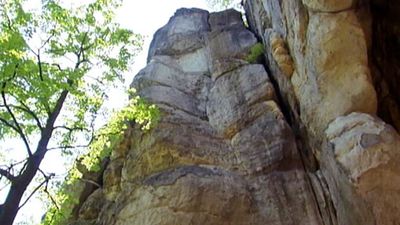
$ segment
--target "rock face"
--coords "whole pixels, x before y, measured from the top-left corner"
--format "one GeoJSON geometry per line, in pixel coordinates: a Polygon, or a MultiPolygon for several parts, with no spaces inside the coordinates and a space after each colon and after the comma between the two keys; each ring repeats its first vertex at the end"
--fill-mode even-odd
{"type": "Polygon", "coordinates": [[[388,22],[395,12],[400,13],[399,7],[389,7],[388,1],[352,1],[348,0],[332,1],[295,0],[291,1],[275,0],[248,0],[244,3],[251,28],[266,46],[266,64],[270,71],[271,78],[276,84],[277,90],[282,96],[282,107],[292,124],[293,131],[298,141],[298,149],[303,160],[318,207],[318,213],[323,225],[332,224],[400,224],[400,205],[398,200],[400,196],[399,135],[392,127],[376,117],[376,112],[397,128],[398,104],[394,100],[398,90],[394,88],[400,81],[394,81],[399,73],[398,64],[394,65],[399,58],[392,54],[399,45],[395,41],[388,42],[394,49],[381,48],[382,38],[394,35],[399,24],[397,18],[388,22]],[[281,59],[290,56],[294,73],[290,75],[281,59]],[[391,13],[383,17],[381,9],[386,6],[391,13]],[[374,64],[377,60],[380,70],[376,71],[374,64]],[[390,33],[377,30],[383,27],[390,33]],[[373,50],[381,53],[372,55],[373,50]],[[382,53],[386,58],[382,60],[382,53]],[[390,71],[390,75],[383,72],[390,71]]]}
{"type": "Polygon", "coordinates": [[[127,130],[123,141],[113,152],[103,174],[102,187],[85,196],[76,207],[72,224],[121,225],[174,225],[178,224],[241,225],[351,225],[400,225],[400,138],[397,131],[376,116],[378,100],[369,64],[368,51],[372,48],[365,23],[360,20],[361,16],[370,16],[369,11],[354,1],[270,0],[249,0],[244,2],[251,31],[245,27],[240,13],[234,10],[212,13],[198,9],[179,9],[166,25],[156,32],[150,47],[147,66],[135,77],[132,85],[142,97],[158,106],[162,114],[158,125],[147,133],[133,125],[127,130]],[[247,59],[258,40],[262,41],[265,51],[266,65],[248,63],[247,59]]]}

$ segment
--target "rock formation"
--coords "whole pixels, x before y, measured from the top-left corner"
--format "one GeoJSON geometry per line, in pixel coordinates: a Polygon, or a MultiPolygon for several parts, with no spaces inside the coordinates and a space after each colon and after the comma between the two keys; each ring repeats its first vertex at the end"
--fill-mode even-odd
{"type": "MultiPolygon", "coordinates": [[[[373,34],[378,29],[388,29],[394,36],[400,23],[393,21],[389,25],[381,19],[383,13],[368,6],[383,3],[375,0],[370,3],[347,0],[334,1],[298,0],[248,0],[243,3],[250,28],[244,25],[241,14],[234,10],[212,13],[198,9],[179,9],[167,24],[156,32],[150,47],[147,66],[137,74],[132,84],[141,96],[159,107],[162,116],[157,126],[146,133],[134,124],[127,130],[124,140],[113,152],[102,176],[102,188],[92,188],[92,194],[87,194],[75,208],[70,224],[123,225],[174,225],[178,224],[211,225],[400,225],[400,137],[392,125],[399,129],[397,80],[390,76],[399,77],[398,59],[384,60],[396,53],[389,53],[378,42],[386,36],[373,34]],[[259,41],[263,43],[265,59],[263,64],[255,64],[248,59],[259,41]],[[378,118],[377,112],[387,123],[378,118]]],[[[387,44],[399,47],[399,41],[387,44]]]]}

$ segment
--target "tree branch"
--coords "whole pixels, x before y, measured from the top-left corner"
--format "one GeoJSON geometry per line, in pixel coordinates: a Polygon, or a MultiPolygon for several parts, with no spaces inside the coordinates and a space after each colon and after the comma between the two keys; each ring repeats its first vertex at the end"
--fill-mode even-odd
{"type": "Polygon", "coordinates": [[[13,30],[12,25],[11,19],[10,18],[7,13],[3,11],[5,16],[7,19],[7,25],[8,29],[13,30]]]}
{"type": "MultiPolygon", "coordinates": [[[[47,146],[54,130],[54,126],[55,122],[61,111],[64,103],[66,99],[69,92],[68,90],[63,90],[60,95],[52,112],[47,120],[46,125],[42,132],[41,139],[38,145],[37,150],[35,153],[36,155],[40,155],[40,158],[42,158],[47,150],[47,146]]],[[[69,81],[70,85],[72,85],[72,81],[69,81]]]]}
{"type": "Polygon", "coordinates": [[[18,121],[15,116],[11,109],[7,103],[5,92],[5,90],[4,92],[7,83],[5,82],[4,81],[2,87],[1,91],[1,95],[3,100],[4,105],[8,112],[11,116],[15,125],[17,132],[20,136],[22,138],[27,150],[29,156],[32,156],[32,152],[28,142],[27,138],[24,133],[18,122],[18,121]]]}
{"type": "MultiPolygon", "coordinates": [[[[68,90],[63,90],[60,95],[52,112],[52,113],[48,119],[47,124],[46,123],[48,130],[51,126],[52,131],[54,128],[54,124],[57,118],[60,113],[64,103],[66,99],[69,92],[68,90]]],[[[72,81],[69,81],[70,85],[72,85],[72,81]]]]}
{"type": "Polygon", "coordinates": [[[0,117],[0,121],[6,125],[7,126],[11,128],[18,133],[19,132],[18,129],[6,120],[0,117]]]}
{"type": "MultiPolygon", "coordinates": [[[[18,62],[15,66],[15,68],[12,76],[1,83],[4,84],[2,83],[6,84],[5,83],[10,81],[14,79],[15,78],[17,74],[17,70],[19,66],[18,62]]],[[[2,88],[2,91],[4,91],[4,88],[2,88]]]]}
{"type": "Polygon", "coordinates": [[[55,176],[55,175],[56,174],[52,173],[48,175],[46,175],[46,173],[39,168],[38,167],[39,172],[43,175],[47,182],[46,183],[44,190],[43,190],[48,196],[57,209],[59,210],[59,208],[56,202],[49,192],[48,189],[48,185],[51,178],[55,176]]]}
{"type": "Polygon", "coordinates": [[[64,71],[59,64],[55,63],[52,63],[54,64],[50,64],[57,67],[60,71],[64,71]]]}
{"type": "Polygon", "coordinates": [[[82,181],[92,184],[98,187],[99,188],[101,188],[101,185],[96,182],[92,180],[81,178],[82,181]]]}
{"type": "Polygon", "coordinates": [[[0,187],[0,191],[3,191],[4,189],[9,187],[9,183],[8,183],[4,184],[4,185],[0,187]]]}
{"type": "Polygon", "coordinates": [[[57,210],[61,210],[60,209],[57,203],[53,197],[48,190],[48,184],[47,182],[44,190],[44,191],[48,196],[54,205],[57,209],[57,210]]]}
{"type": "Polygon", "coordinates": [[[21,106],[21,110],[23,110],[32,116],[36,122],[36,123],[40,130],[44,129],[43,128],[40,120],[38,116],[31,110],[29,108],[23,101],[19,101],[18,99],[18,102],[24,107],[22,108],[21,106]]]}
{"type": "MultiPolygon", "coordinates": [[[[27,159],[26,159],[12,163],[11,164],[9,167],[10,168],[15,167],[15,166],[23,163],[26,162],[27,159]]],[[[3,166],[4,167],[8,165],[0,165],[0,167],[3,166]]]]}
{"type": "Polygon", "coordinates": [[[54,129],[63,129],[67,130],[71,132],[76,130],[85,131],[90,131],[86,128],[82,127],[76,127],[60,126],[55,126],[54,129]]]}
{"type": "Polygon", "coordinates": [[[39,49],[39,50],[43,48],[51,39],[53,36],[54,38],[54,26],[52,30],[51,29],[51,34],[49,36],[43,43],[39,49]]]}
{"type": "MultiPolygon", "coordinates": [[[[22,106],[12,105],[13,104],[8,104],[9,107],[13,108],[18,109],[27,113],[34,119],[39,129],[42,130],[43,128],[39,119],[35,113],[29,109],[29,108],[26,104],[21,101],[17,100],[22,106]]],[[[0,105],[0,107],[7,107],[4,105],[0,105]]]]}
{"type": "Polygon", "coordinates": [[[31,52],[31,53],[37,57],[37,54],[39,54],[35,52],[30,45],[26,44],[26,45],[31,52]]]}
{"type": "Polygon", "coordinates": [[[23,175],[23,173],[26,168],[27,167],[29,158],[27,158],[24,163],[24,164],[20,170],[20,171],[18,175],[19,177],[22,173],[23,175]]]}
{"type": "Polygon", "coordinates": [[[41,187],[47,182],[48,182],[48,179],[45,179],[44,181],[37,186],[25,200],[18,208],[18,210],[22,208],[29,200],[39,189],[41,187]]]}
{"type": "Polygon", "coordinates": [[[68,149],[81,148],[86,148],[91,144],[86,144],[84,145],[79,145],[71,146],[73,145],[69,146],[71,145],[64,146],[60,146],[48,148],[49,152],[51,150],[68,149]]]}
{"type": "Polygon", "coordinates": [[[85,42],[87,38],[88,32],[85,32],[81,44],[80,42],[79,51],[75,54],[77,57],[77,62],[75,66],[75,69],[79,68],[80,65],[85,62],[89,62],[88,61],[85,56],[84,52],[88,49],[88,45],[85,49],[84,45],[84,41],[85,42]]]}
{"type": "Polygon", "coordinates": [[[39,69],[39,76],[41,81],[44,81],[43,74],[42,64],[40,55],[40,51],[51,39],[54,35],[54,32],[52,32],[47,39],[46,39],[38,50],[38,53],[36,54],[38,67],[39,69]]]}
{"type": "Polygon", "coordinates": [[[9,172],[9,170],[5,170],[0,168],[0,175],[8,179],[10,182],[14,182],[16,178],[16,177],[9,172]]]}
{"type": "Polygon", "coordinates": [[[24,202],[24,203],[20,205],[18,209],[22,208],[29,200],[39,189],[41,187],[46,183],[45,190],[47,193],[47,187],[48,183],[52,177],[56,176],[54,175],[56,174],[52,173],[48,175],[43,171],[39,168],[38,167],[38,171],[42,174],[45,179],[42,183],[37,186],[24,202]]]}
{"type": "Polygon", "coordinates": [[[37,56],[37,62],[39,70],[39,77],[41,81],[44,81],[43,74],[42,64],[40,56],[40,50],[39,48],[38,53],[36,56],[37,56]]]}

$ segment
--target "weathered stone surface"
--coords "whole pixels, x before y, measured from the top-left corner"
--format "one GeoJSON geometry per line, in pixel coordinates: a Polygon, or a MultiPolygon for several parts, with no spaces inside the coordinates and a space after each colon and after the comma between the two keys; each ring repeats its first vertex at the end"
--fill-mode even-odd
{"type": "MultiPolygon", "coordinates": [[[[100,182],[102,188],[86,192],[75,209],[71,224],[121,225],[130,224],[174,225],[179,224],[250,225],[397,225],[400,220],[400,137],[393,128],[375,116],[377,100],[371,76],[367,47],[372,46],[368,19],[370,15],[364,3],[347,0],[335,1],[292,0],[248,0],[244,2],[250,27],[256,35],[244,26],[239,12],[232,10],[216,13],[210,13],[197,9],[181,9],[156,33],[149,52],[148,64],[135,78],[132,85],[142,97],[157,105],[161,112],[161,118],[156,127],[144,133],[132,122],[123,139],[113,152],[100,182]],[[258,38],[264,42],[267,73],[263,65],[249,63],[245,60],[258,38]]],[[[395,93],[388,88],[387,92],[390,97],[395,93]]]]}
{"type": "Polygon", "coordinates": [[[204,10],[192,8],[193,9],[182,9],[178,10],[165,26],[159,29],[156,33],[150,47],[147,61],[149,62],[154,55],[179,55],[184,53],[186,54],[195,50],[203,46],[203,37],[201,34],[205,31],[209,30],[208,17],[208,12],[204,10]]]}
{"type": "Polygon", "coordinates": [[[266,48],[266,63],[279,91],[285,111],[292,124],[300,144],[298,147],[308,175],[321,219],[325,225],[370,224],[398,224],[398,198],[399,192],[396,186],[400,175],[398,145],[398,134],[386,124],[376,118],[374,114],[382,115],[384,120],[396,126],[399,117],[397,100],[395,100],[398,68],[395,54],[398,44],[393,40],[398,20],[396,16],[400,10],[384,1],[375,0],[369,7],[368,2],[347,0],[341,1],[325,0],[321,1],[307,0],[284,1],[278,0],[248,0],[244,3],[250,27],[264,43],[266,48]],[[288,76],[289,67],[282,66],[282,62],[291,58],[293,62],[293,74],[288,76]],[[378,98],[373,85],[373,80],[377,88],[378,98]],[[393,47],[389,50],[387,43],[393,47]],[[372,55],[370,49],[377,53],[372,55]]]}
{"type": "Polygon", "coordinates": [[[243,26],[243,22],[241,13],[233,9],[229,9],[227,10],[222,12],[210,14],[208,22],[212,31],[222,30],[235,26],[243,26]]]}
{"type": "Polygon", "coordinates": [[[322,224],[313,202],[314,200],[306,176],[300,166],[299,169],[294,169],[298,166],[294,163],[291,169],[286,168],[282,171],[275,171],[265,175],[261,175],[254,178],[253,183],[250,187],[254,194],[253,193],[255,203],[260,209],[259,215],[257,218],[257,223],[248,223],[251,224],[278,224],[286,225],[297,224],[318,225],[322,224]]]}
{"type": "MultiPolygon", "coordinates": [[[[326,151],[332,151],[336,165],[328,165],[328,168],[338,167],[339,173],[336,179],[342,179],[349,183],[352,188],[352,193],[342,193],[346,197],[354,195],[356,196],[345,200],[351,203],[354,198],[359,198],[367,204],[368,212],[372,215],[377,224],[395,224],[400,221],[400,206],[398,203],[400,199],[400,153],[399,149],[400,143],[400,137],[394,129],[377,118],[366,114],[354,113],[347,116],[338,118],[330,124],[326,131],[328,142],[332,147],[326,151]]],[[[365,218],[364,214],[359,215],[355,212],[351,217],[365,218]]],[[[336,208],[343,209],[342,202],[338,201],[336,208]]],[[[349,190],[339,188],[338,192],[344,192],[349,190]]],[[[339,215],[339,218],[345,218],[349,215],[339,215]]],[[[362,208],[361,206],[355,205],[351,205],[356,208],[362,208]]],[[[341,213],[348,213],[339,211],[341,213]]]]}
{"type": "MultiPolygon", "coordinates": [[[[257,42],[255,36],[243,26],[240,13],[233,10],[208,15],[203,11],[191,9],[178,11],[168,24],[157,32],[149,53],[149,64],[136,76],[132,85],[142,97],[157,105],[162,115],[158,125],[148,133],[143,133],[134,126],[127,130],[125,140],[112,154],[110,163],[104,173],[102,193],[107,202],[96,219],[96,224],[254,224],[293,224],[294,220],[305,224],[318,224],[319,219],[297,150],[295,139],[276,101],[276,95],[267,73],[262,65],[249,64],[245,59],[251,48],[257,42]],[[291,204],[282,210],[282,204],[291,204]],[[203,22],[206,14],[208,21],[203,22]],[[193,28],[194,24],[200,27],[193,28]]],[[[94,196],[86,202],[79,221],[92,221],[98,210],[90,209],[94,196]]]]}
{"type": "Polygon", "coordinates": [[[303,0],[303,3],[311,10],[319,11],[324,12],[335,12],[342,11],[348,9],[355,4],[355,0],[303,0]]]}
{"type": "Polygon", "coordinates": [[[252,197],[246,186],[246,181],[241,177],[231,173],[214,168],[199,167],[192,166],[166,171],[161,174],[156,174],[157,178],[151,177],[145,181],[145,185],[135,190],[129,198],[128,203],[120,212],[117,216],[117,225],[132,224],[147,224],[158,225],[187,224],[196,224],[200,225],[207,224],[217,225],[222,223],[236,225],[242,225],[249,224],[253,216],[252,197]]]}
{"type": "Polygon", "coordinates": [[[225,74],[215,81],[214,85],[210,91],[207,104],[207,114],[211,125],[222,135],[226,137],[231,137],[250,122],[268,110],[268,106],[261,102],[275,99],[274,98],[274,91],[272,85],[269,81],[268,76],[264,69],[261,65],[247,65],[225,74]]]}
{"type": "Polygon", "coordinates": [[[110,200],[114,199],[119,193],[121,190],[121,174],[124,162],[124,159],[120,158],[121,159],[115,159],[110,162],[103,174],[103,183],[104,183],[103,187],[103,191],[106,198],[110,200]]]}
{"type": "Polygon", "coordinates": [[[132,87],[134,87],[139,91],[145,88],[153,86],[161,86],[170,87],[179,90],[179,91],[198,98],[204,100],[206,97],[207,92],[210,86],[211,81],[209,77],[204,74],[200,73],[192,73],[184,72],[182,67],[171,57],[167,56],[155,56],[149,64],[135,76],[134,82],[132,83],[132,87]]]}
{"type": "MultiPolygon", "coordinates": [[[[266,112],[254,120],[249,125],[234,136],[231,140],[232,147],[238,160],[239,168],[249,174],[255,174],[266,173],[275,170],[284,168],[287,166],[296,166],[295,162],[299,160],[298,154],[293,135],[288,125],[283,119],[283,115],[277,116],[277,114],[272,111],[270,113],[266,112]],[[289,165],[285,164],[290,161],[289,165]]],[[[268,109],[267,104],[264,108],[268,109]]]]}
{"type": "MultiPolygon", "coordinates": [[[[229,10],[221,13],[215,13],[210,15],[210,21],[211,31],[207,36],[206,42],[208,50],[210,69],[214,80],[229,68],[236,68],[238,63],[246,58],[246,57],[250,52],[251,47],[257,43],[257,40],[253,33],[246,29],[241,18],[240,13],[233,10],[229,10]]],[[[239,66],[243,64],[245,63],[239,63],[239,66]]]]}
{"type": "Polygon", "coordinates": [[[311,13],[307,16],[306,10],[299,1],[246,1],[249,13],[253,13],[258,17],[249,18],[251,26],[256,28],[266,44],[268,63],[271,70],[271,75],[274,76],[282,90],[286,103],[291,109],[295,120],[301,120],[310,135],[322,138],[324,131],[329,123],[337,117],[355,111],[375,114],[377,105],[375,90],[372,85],[368,63],[366,39],[363,31],[354,11],[347,11],[331,13],[311,13]],[[290,62],[291,57],[284,54],[278,58],[276,52],[284,52],[283,48],[278,48],[279,42],[282,47],[286,42],[289,49],[286,53],[291,54],[294,64],[294,72],[292,76],[288,76],[291,70],[283,61],[290,62]],[[262,18],[267,21],[262,22],[262,18]]]}
{"type": "Polygon", "coordinates": [[[148,100],[155,103],[164,104],[176,108],[194,115],[200,117],[205,118],[205,104],[201,104],[200,100],[196,98],[178,90],[173,88],[161,85],[157,86],[150,86],[139,91],[139,95],[148,100]]]}
{"type": "MultiPolygon", "coordinates": [[[[71,215],[68,219],[67,223],[73,223],[76,219],[76,224],[93,224],[93,219],[88,219],[88,221],[80,220],[80,214],[81,208],[84,214],[92,208],[95,209],[91,212],[87,213],[93,215],[93,211],[97,212],[96,206],[90,206],[93,204],[86,204],[86,201],[90,201],[91,195],[99,189],[102,182],[103,173],[109,162],[109,158],[107,156],[100,164],[100,169],[97,171],[90,171],[83,165],[79,159],[76,162],[77,169],[83,174],[81,179],[80,179],[75,182],[65,185],[65,191],[68,192],[75,193],[74,196],[76,196],[78,203],[72,206],[68,205],[66,210],[71,210],[71,215]],[[82,207],[87,208],[83,210],[82,207]]],[[[82,217],[86,217],[85,215],[82,217]]]]}
{"type": "Polygon", "coordinates": [[[291,77],[294,71],[293,64],[291,57],[288,52],[285,42],[281,37],[277,36],[270,36],[270,41],[272,53],[272,55],[274,59],[283,73],[285,75],[289,78],[291,77]]]}
{"type": "Polygon", "coordinates": [[[104,197],[102,189],[98,189],[92,193],[87,199],[81,207],[79,211],[79,218],[85,220],[93,220],[97,218],[103,206],[104,202],[104,197]]]}
{"type": "Polygon", "coordinates": [[[172,114],[164,116],[157,127],[149,134],[139,137],[141,141],[134,144],[126,159],[125,165],[122,171],[123,180],[132,182],[138,179],[163,170],[164,169],[171,168],[182,165],[201,164],[221,165],[228,164],[232,157],[229,150],[229,147],[224,140],[213,135],[215,133],[207,122],[193,116],[187,114],[179,111],[172,111],[172,114]]]}
{"type": "Polygon", "coordinates": [[[307,48],[305,54],[306,62],[305,74],[298,72],[296,76],[293,76],[292,81],[296,95],[299,100],[302,119],[310,128],[310,132],[321,133],[327,126],[327,124],[337,117],[352,112],[364,112],[374,114],[377,106],[375,90],[372,85],[368,66],[367,51],[365,39],[363,32],[353,12],[342,12],[334,14],[318,14],[311,16],[308,27],[308,35],[307,48]]]}

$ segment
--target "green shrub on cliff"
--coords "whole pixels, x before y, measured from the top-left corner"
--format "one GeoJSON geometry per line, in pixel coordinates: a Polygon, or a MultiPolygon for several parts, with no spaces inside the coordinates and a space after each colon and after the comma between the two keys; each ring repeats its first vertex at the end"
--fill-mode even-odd
{"type": "Polygon", "coordinates": [[[87,181],[82,178],[82,171],[92,172],[98,172],[101,168],[102,161],[109,156],[116,145],[122,140],[124,132],[128,127],[128,122],[133,121],[137,123],[141,126],[143,131],[146,131],[153,127],[157,122],[160,116],[159,111],[156,106],[148,103],[143,99],[138,96],[134,95],[129,102],[128,106],[113,114],[113,115],[109,123],[99,130],[95,135],[93,141],[89,147],[89,152],[78,160],[73,166],[61,187],[56,194],[51,200],[51,205],[41,225],[60,225],[67,224],[72,212],[74,208],[79,202],[79,198],[87,181]]]}
{"type": "Polygon", "coordinates": [[[250,52],[247,56],[246,59],[249,63],[257,63],[261,61],[264,53],[264,45],[261,43],[257,43],[251,47],[250,52]]]}

